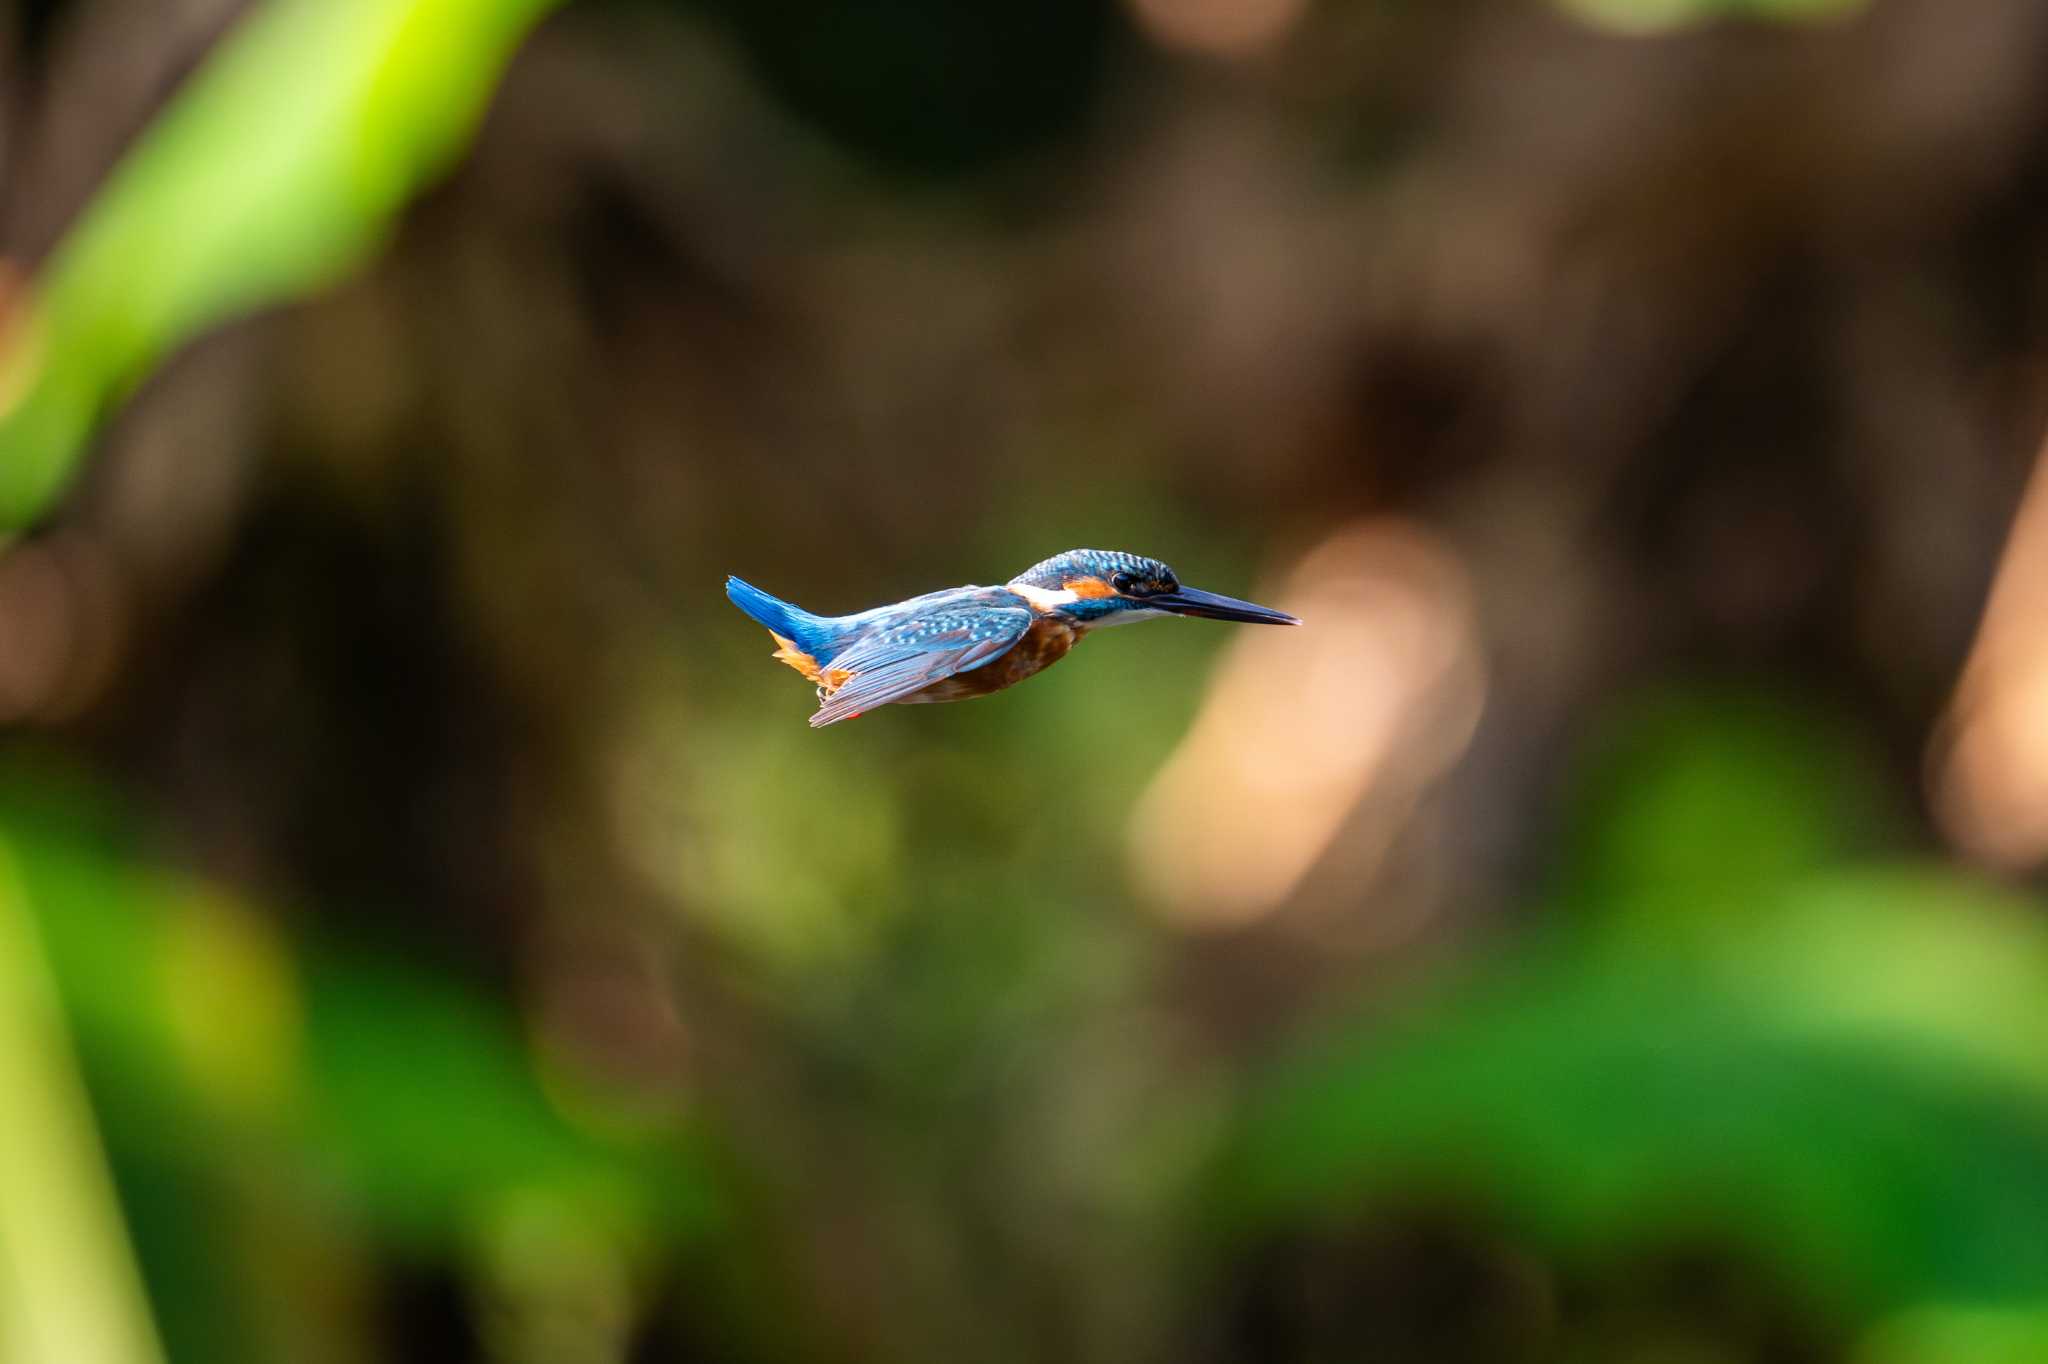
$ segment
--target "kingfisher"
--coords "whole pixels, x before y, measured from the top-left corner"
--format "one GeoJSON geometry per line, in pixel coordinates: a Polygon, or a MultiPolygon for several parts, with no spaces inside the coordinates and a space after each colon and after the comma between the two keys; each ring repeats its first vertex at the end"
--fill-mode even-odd
{"type": "Polygon", "coordinates": [[[779,659],[816,684],[819,706],[809,721],[814,728],[830,725],[884,705],[954,701],[987,695],[1018,683],[1058,661],[1090,630],[1169,614],[1259,624],[1299,625],[1298,618],[1280,611],[1183,585],[1173,570],[1158,560],[1124,552],[1078,549],[1047,558],[998,587],[962,586],[843,616],[816,615],[730,576],[725,586],[732,603],[771,632],[779,659]]]}

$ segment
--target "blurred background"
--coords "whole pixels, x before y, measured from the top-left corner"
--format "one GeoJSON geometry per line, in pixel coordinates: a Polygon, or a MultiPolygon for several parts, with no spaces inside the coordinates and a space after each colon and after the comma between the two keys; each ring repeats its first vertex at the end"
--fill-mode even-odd
{"type": "Polygon", "coordinates": [[[2048,1358],[2048,486],[2048,8],[2030,0],[306,0],[12,0],[0,27],[0,1358],[24,1361],[1614,1361],[1929,1364],[2048,1358]],[[1159,555],[1195,583],[1300,613],[1294,632],[1170,622],[1107,635],[1016,692],[809,731],[810,692],[718,590],[728,571],[827,613],[1011,573],[1076,545],[1159,555]]]}

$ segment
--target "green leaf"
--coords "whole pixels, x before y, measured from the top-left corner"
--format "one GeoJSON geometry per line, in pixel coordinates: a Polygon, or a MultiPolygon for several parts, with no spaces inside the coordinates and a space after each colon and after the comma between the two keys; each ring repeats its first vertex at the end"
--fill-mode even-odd
{"type": "Polygon", "coordinates": [[[1557,0],[1561,7],[1592,24],[1626,33],[1653,34],[1677,30],[1722,18],[1744,18],[1796,22],[1821,21],[1845,16],[1862,9],[1866,0],[1557,0]]]}
{"type": "Polygon", "coordinates": [[[1626,709],[1595,742],[1577,793],[1574,831],[1564,842],[1561,893],[1569,906],[1611,928],[1669,931],[1684,921],[1741,922],[1769,906],[1765,892],[1792,877],[1837,864],[1859,848],[1882,845],[1888,828],[1869,793],[1880,788],[1875,763],[1827,718],[1766,698],[1735,694],[1678,692],[1655,696],[1626,709]]]}
{"type": "Polygon", "coordinates": [[[210,325],[331,283],[371,253],[406,195],[449,164],[468,139],[518,39],[554,0],[274,0],[242,24],[137,144],[47,264],[16,327],[0,335],[0,531],[26,524],[60,491],[98,420],[174,347],[210,325]]]}
{"type": "MultiPolygon", "coordinates": [[[[541,1225],[544,1242],[637,1269],[706,1244],[724,1232],[724,1158],[697,1125],[617,1122],[604,1093],[537,1056],[511,1006],[458,977],[386,955],[290,937],[270,915],[138,856],[139,832],[60,768],[0,765],[0,916],[18,916],[49,969],[172,1356],[214,1359],[298,1357],[256,1347],[242,1298],[221,1291],[220,1263],[247,1251],[247,1229],[261,1220],[280,1244],[314,1249],[376,1237],[442,1257],[523,1271],[549,1261],[521,1230],[541,1225]]],[[[54,1125],[50,1100],[25,1087],[16,1175],[52,1210],[91,1143],[54,1125]]],[[[52,1259],[63,1302],[45,1292],[47,1316],[78,1317],[77,1301],[108,1295],[82,1268],[52,1259]]],[[[0,1068],[32,1076],[50,1064],[0,1026],[0,1068]]],[[[0,1024],[15,1012],[6,976],[28,958],[0,930],[0,1024]]],[[[266,1267],[241,1266],[252,1282],[302,1285],[287,1254],[273,1283],[266,1267]]],[[[282,1314],[316,1322],[312,1296],[282,1314]]],[[[120,1267],[99,1250],[101,1280],[120,1267]]]]}
{"type": "Polygon", "coordinates": [[[1564,1249],[1674,1233],[1723,1237],[1832,1301],[1870,1311],[1924,1302],[2048,1302],[2048,1076],[2038,1040],[2048,1034],[2048,934],[2027,907],[1934,872],[1826,876],[1783,890],[1776,910],[1743,934],[1673,952],[1642,942],[1600,951],[1577,942],[1503,961],[1391,1020],[1340,1028],[1298,1057],[1252,1101],[1216,1187],[1226,1223],[1241,1235],[1273,1224],[1357,1215],[1378,1199],[1427,1191],[1491,1208],[1564,1249]]]}

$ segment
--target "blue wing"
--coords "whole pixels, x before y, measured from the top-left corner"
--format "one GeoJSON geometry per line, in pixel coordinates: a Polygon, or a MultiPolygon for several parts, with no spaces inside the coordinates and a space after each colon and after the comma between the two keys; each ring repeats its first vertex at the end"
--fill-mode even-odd
{"type": "Polygon", "coordinates": [[[828,676],[846,675],[824,698],[809,724],[819,728],[903,698],[935,682],[1000,658],[1026,634],[1034,617],[1029,607],[978,606],[935,608],[872,630],[829,661],[828,676]]]}

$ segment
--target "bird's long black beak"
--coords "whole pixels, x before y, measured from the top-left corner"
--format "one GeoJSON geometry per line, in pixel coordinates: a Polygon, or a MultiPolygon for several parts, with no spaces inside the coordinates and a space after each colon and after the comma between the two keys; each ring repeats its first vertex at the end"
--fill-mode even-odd
{"type": "Polygon", "coordinates": [[[1145,599],[1145,604],[1154,608],[1186,616],[1237,622],[1283,625],[1300,625],[1300,620],[1290,614],[1244,601],[1194,588],[1181,587],[1172,592],[1154,595],[1145,599]]]}

